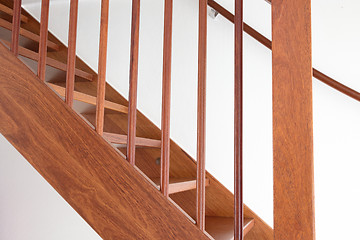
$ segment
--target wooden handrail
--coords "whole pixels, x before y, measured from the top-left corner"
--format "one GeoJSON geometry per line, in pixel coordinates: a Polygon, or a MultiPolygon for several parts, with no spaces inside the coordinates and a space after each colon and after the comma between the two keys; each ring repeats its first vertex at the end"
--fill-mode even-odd
{"type": "Polygon", "coordinates": [[[198,52],[198,95],[197,118],[197,190],[196,213],[196,223],[200,230],[205,231],[205,175],[206,177],[205,168],[205,139],[206,111],[206,64],[207,38],[207,0],[199,0],[199,29],[198,52]]]}
{"type": "Polygon", "coordinates": [[[107,51],[108,29],[109,2],[109,0],[101,0],[101,11],[100,34],[99,50],[98,71],[97,95],[96,114],[96,132],[102,136],[103,132],[104,124],[104,104],[105,100],[106,80],[106,69],[107,51]]]}
{"type": "Polygon", "coordinates": [[[234,25],[235,39],[234,50],[235,48],[234,73],[234,111],[234,240],[243,240],[244,235],[243,231],[244,221],[243,196],[243,0],[235,0],[235,18],[236,20],[234,25]]]}
{"type": "Polygon", "coordinates": [[[49,11],[50,0],[42,0],[41,11],[40,30],[39,51],[39,57],[37,74],[40,79],[40,80],[45,81],[46,62],[47,56],[48,29],[49,11]]]}
{"type": "Polygon", "coordinates": [[[13,6],[13,10],[12,29],[12,35],[10,49],[16,57],[18,55],[19,41],[20,30],[21,18],[21,0],[14,0],[13,6]]]}
{"type": "Polygon", "coordinates": [[[162,110],[161,135],[162,133],[161,142],[161,175],[160,190],[164,196],[169,197],[169,178],[170,156],[170,111],[171,89],[171,70],[172,36],[172,22],[173,4],[173,0],[165,0],[164,15],[164,23],[163,64],[163,74],[162,97],[162,110]]]}
{"type": "Polygon", "coordinates": [[[71,0],[70,5],[69,23],[68,46],[67,66],[66,85],[66,92],[65,101],[71,108],[73,104],[75,78],[75,74],[76,54],[76,40],[77,30],[78,8],[78,0],[71,0]]]}
{"type": "MultiPolygon", "coordinates": [[[[14,15],[13,11],[14,10],[2,4],[0,4],[0,11],[1,11],[11,16],[13,16],[14,15]]],[[[21,21],[26,23],[28,22],[28,18],[25,16],[24,15],[20,15],[20,17],[21,21]]],[[[15,4],[15,1],[14,2],[15,4]]]]}
{"type": "Polygon", "coordinates": [[[135,165],[135,150],[136,128],[137,101],[137,95],[138,73],[138,59],[139,37],[140,11],[140,0],[132,0],[132,10],[131,33],[131,39],[130,60],[129,89],[128,126],[127,158],[131,165],[135,165]]]}
{"type": "MultiPolygon", "coordinates": [[[[314,68],[313,69],[313,76],[317,79],[321,81],[331,87],[337,90],[358,101],[360,101],[360,93],[346,86],[326,75],[318,70],[314,68]]],[[[272,42],[264,36],[251,27],[245,23],[244,24],[244,32],[245,32],[269,49],[272,50],[272,42]]],[[[231,22],[234,23],[234,15],[226,9],[219,4],[213,0],[208,0],[208,5],[214,9],[231,22]]],[[[271,3],[271,1],[267,2],[271,3]]]]}

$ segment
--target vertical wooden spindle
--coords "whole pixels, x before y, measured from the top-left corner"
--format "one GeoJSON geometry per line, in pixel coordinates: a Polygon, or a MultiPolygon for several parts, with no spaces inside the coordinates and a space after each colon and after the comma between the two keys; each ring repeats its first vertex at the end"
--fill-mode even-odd
{"type": "Polygon", "coordinates": [[[10,49],[16,57],[18,55],[19,39],[20,32],[21,16],[21,0],[14,0],[13,9],[12,29],[12,38],[11,42],[10,49]]]}
{"type": "Polygon", "coordinates": [[[48,30],[49,10],[49,0],[42,0],[41,9],[40,31],[39,52],[38,70],[37,73],[40,80],[45,81],[46,62],[47,54],[47,48],[48,30]]]}
{"type": "Polygon", "coordinates": [[[128,127],[127,150],[127,157],[130,164],[135,165],[135,149],[136,127],[137,101],[138,64],[138,58],[139,36],[140,10],[140,0],[132,0],[132,12],[131,35],[131,43],[130,58],[129,91],[129,96],[128,119],[128,127]]]}
{"type": "Polygon", "coordinates": [[[106,69],[107,51],[108,29],[108,22],[109,4],[109,0],[101,0],[101,10],[100,33],[99,51],[98,70],[98,76],[97,91],[96,114],[96,132],[101,135],[103,134],[104,122],[104,105],[105,101],[106,79],[106,69]]]}
{"type": "Polygon", "coordinates": [[[198,99],[197,122],[197,187],[196,222],[198,227],[203,231],[205,230],[205,139],[206,107],[206,62],[207,40],[207,0],[199,0],[199,29],[198,52],[198,99]]]}
{"type": "Polygon", "coordinates": [[[168,197],[169,193],[169,178],[170,156],[170,111],[171,89],[171,59],[172,37],[172,22],[173,0],[165,0],[164,15],[164,34],[163,67],[163,74],[162,97],[162,127],[161,150],[161,180],[160,189],[164,196],[168,197]]]}
{"type": "Polygon", "coordinates": [[[66,90],[65,101],[71,108],[73,105],[73,97],[74,91],[75,75],[76,53],[76,42],[77,30],[78,8],[78,0],[71,0],[70,5],[69,25],[68,44],[67,68],[66,83],[66,90]]]}
{"type": "Polygon", "coordinates": [[[234,240],[243,240],[243,0],[235,0],[235,57],[234,64],[235,62],[234,77],[234,150],[234,219],[234,240]]]}

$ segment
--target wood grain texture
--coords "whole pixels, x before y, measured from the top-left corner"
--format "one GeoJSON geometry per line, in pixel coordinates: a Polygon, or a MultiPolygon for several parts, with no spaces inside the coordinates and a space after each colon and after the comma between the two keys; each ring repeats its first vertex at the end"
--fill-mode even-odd
{"type": "Polygon", "coordinates": [[[0,49],[0,119],[0,131],[6,138],[59,193],[90,225],[104,239],[209,239],[200,231],[162,195],[155,189],[107,143],[87,125],[62,101],[22,63],[5,48],[1,44],[0,49]]]}
{"type": "Polygon", "coordinates": [[[12,29],[12,35],[10,49],[16,57],[18,55],[19,41],[20,32],[21,16],[21,0],[14,0],[13,9],[12,29]]]}
{"type": "Polygon", "coordinates": [[[109,0],[101,0],[101,9],[100,32],[99,52],[98,67],[98,83],[97,87],[96,118],[96,125],[95,123],[96,132],[101,135],[103,134],[104,122],[104,106],[105,102],[106,82],[106,74],[107,52],[108,32],[109,4],[109,0]]]}
{"type": "Polygon", "coordinates": [[[172,42],[172,24],[173,4],[173,0],[165,0],[164,13],[164,29],[163,52],[163,72],[162,95],[162,112],[161,129],[162,133],[161,140],[161,180],[160,189],[164,196],[168,197],[169,193],[169,176],[170,154],[170,121],[171,81],[171,64],[172,42]]]}
{"type": "MultiPolygon", "coordinates": [[[[23,28],[20,28],[19,33],[22,36],[34,41],[35,42],[39,43],[40,41],[40,36],[34,33],[23,28]]],[[[2,27],[9,30],[12,30],[12,23],[9,22],[5,20],[0,18],[0,27],[2,27]]],[[[54,50],[58,50],[59,48],[60,47],[56,44],[50,41],[48,41],[48,47],[54,50]]]]}
{"type": "Polygon", "coordinates": [[[40,34],[38,60],[38,67],[37,74],[39,78],[43,81],[45,81],[46,67],[47,53],[48,33],[49,10],[50,4],[50,0],[42,0],[41,5],[41,9],[40,30],[40,34]]]}
{"type": "MultiPolygon", "coordinates": [[[[137,146],[150,147],[160,148],[161,146],[161,142],[160,140],[137,137],[136,137],[135,141],[135,145],[137,146]]],[[[127,135],[104,132],[103,135],[104,138],[110,142],[116,144],[127,144],[127,135]]]]}
{"type": "MultiPolygon", "coordinates": [[[[187,191],[194,189],[196,189],[196,181],[195,179],[183,178],[173,178],[169,179],[169,194],[172,194],[187,191]]],[[[151,180],[153,181],[160,191],[160,188],[161,178],[152,178],[151,180]]],[[[208,185],[209,187],[210,182],[207,178],[205,182],[207,188],[208,185]]]]}
{"type": "Polygon", "coordinates": [[[274,162],[273,166],[274,182],[274,233],[275,239],[297,240],[301,239],[308,240],[315,239],[314,208],[314,176],[313,151],[312,91],[311,21],[311,0],[298,1],[294,0],[283,1],[279,0],[272,0],[272,33],[273,41],[272,45],[273,53],[272,57],[273,67],[273,146],[274,162]]]}
{"type": "Polygon", "coordinates": [[[235,51],[234,58],[234,240],[243,240],[244,234],[243,230],[244,222],[243,191],[243,0],[235,0],[235,15],[234,34],[235,32],[234,47],[235,51]]]}
{"type": "Polygon", "coordinates": [[[137,107],[137,96],[138,74],[138,61],[139,39],[140,11],[140,0],[132,0],[132,8],[131,31],[130,61],[129,86],[129,94],[128,117],[128,131],[127,154],[126,152],[127,158],[131,165],[135,165],[135,151],[136,127],[137,121],[136,117],[137,107]]]}
{"type": "MultiPolygon", "coordinates": [[[[5,13],[11,16],[14,16],[13,9],[9,7],[5,6],[7,5],[0,4],[0,11],[5,13]]],[[[22,15],[20,15],[20,19],[21,21],[26,23],[27,21],[28,23],[28,18],[26,16],[22,15]]],[[[18,0],[15,0],[14,3],[17,1],[18,0]]],[[[21,7],[21,4],[20,5],[21,7]]]]}
{"type": "MultiPolygon", "coordinates": [[[[208,216],[207,218],[206,216],[206,231],[216,240],[234,240],[234,220],[233,218],[225,217],[212,217],[208,216]]],[[[245,237],[247,235],[254,226],[255,225],[255,221],[256,220],[247,218],[248,219],[244,219],[244,224],[243,231],[245,237]]]]}
{"type": "Polygon", "coordinates": [[[73,106],[74,94],[75,73],[76,65],[76,44],[77,30],[78,8],[78,0],[71,0],[70,3],[69,24],[68,45],[67,71],[66,80],[66,92],[65,101],[68,105],[72,107],[73,106]]]}

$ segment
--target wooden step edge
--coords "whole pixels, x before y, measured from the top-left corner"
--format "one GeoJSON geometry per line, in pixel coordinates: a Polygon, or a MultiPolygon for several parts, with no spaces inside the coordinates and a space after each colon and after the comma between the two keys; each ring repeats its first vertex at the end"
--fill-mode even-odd
{"type": "MultiPolygon", "coordinates": [[[[11,16],[13,16],[13,9],[6,6],[0,3],[0,11],[5,13],[11,16]]],[[[29,18],[23,15],[21,15],[21,20],[22,22],[27,23],[29,19],[27,19],[29,18]]]]}
{"type": "MultiPolygon", "coordinates": [[[[104,131],[103,136],[104,138],[110,142],[114,144],[127,144],[127,135],[118,134],[105,132],[104,131]]],[[[135,145],[138,146],[149,147],[160,148],[161,146],[161,140],[150,139],[146,138],[136,137],[135,141],[135,145]]]]}
{"type": "MultiPolygon", "coordinates": [[[[20,35],[36,42],[39,42],[40,40],[40,36],[23,28],[20,28],[20,35]]],[[[1,18],[0,19],[0,27],[2,27],[6,29],[11,31],[12,29],[12,23],[9,22],[1,18]]],[[[48,48],[58,51],[60,48],[61,47],[57,44],[49,40],[48,39],[48,44],[47,42],[48,48]]]]}
{"type": "MultiPolygon", "coordinates": [[[[80,101],[83,102],[94,105],[96,105],[96,97],[86,94],[80,92],[74,91],[74,100],[80,101]]],[[[127,107],[120,104],[114,103],[109,101],[105,101],[105,108],[109,109],[123,113],[127,113],[128,112],[128,108],[127,107]]],[[[62,97],[65,97],[65,88],[54,84],[52,83],[47,83],[50,87],[62,97]]]]}
{"type": "MultiPolygon", "coordinates": [[[[214,239],[219,240],[233,240],[234,238],[234,218],[232,217],[225,217],[211,216],[206,216],[205,218],[205,222],[206,226],[205,228],[206,232],[210,234],[214,239]]],[[[251,218],[245,218],[244,221],[243,231],[243,235],[246,236],[251,230],[255,225],[255,219],[251,218]]]]}
{"type": "MultiPolygon", "coordinates": [[[[33,51],[28,49],[21,46],[19,46],[19,55],[35,61],[38,61],[39,57],[39,54],[33,51]]],[[[46,61],[46,65],[52,67],[56,69],[61,70],[66,72],[67,70],[67,64],[61,62],[56,60],[49,57],[47,57],[46,61]]],[[[94,75],[92,75],[92,74],[79,69],[75,69],[75,75],[84,79],[91,81],[93,81],[94,75]]],[[[9,47],[11,43],[5,40],[2,40],[2,42],[6,44],[9,47]]]]}
{"type": "MultiPolygon", "coordinates": [[[[187,191],[194,189],[196,189],[196,180],[185,178],[176,178],[170,177],[169,182],[170,180],[169,187],[169,194],[172,194],[187,191]]],[[[152,178],[151,180],[156,184],[158,189],[160,188],[160,178],[152,178]]],[[[205,181],[205,186],[209,186],[210,182],[210,181],[207,177],[205,181]]]]}

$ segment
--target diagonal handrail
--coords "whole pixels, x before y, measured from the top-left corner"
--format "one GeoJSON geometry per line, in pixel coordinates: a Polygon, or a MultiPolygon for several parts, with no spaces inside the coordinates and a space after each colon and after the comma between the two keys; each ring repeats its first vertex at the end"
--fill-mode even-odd
{"type": "MultiPolygon", "coordinates": [[[[350,88],[343,84],[326,75],[313,67],[313,76],[317,79],[331,87],[352,98],[360,102],[360,93],[351,88],[350,88]]],[[[268,39],[264,36],[248,25],[244,22],[243,30],[248,34],[269,49],[272,50],[272,41],[268,39]]],[[[234,23],[234,15],[226,9],[219,4],[213,0],[208,0],[208,5],[214,9],[224,17],[231,22],[234,23]]]]}

